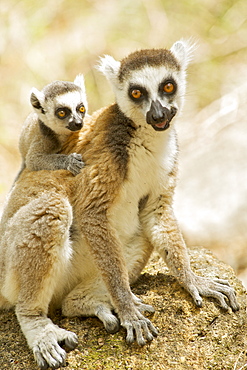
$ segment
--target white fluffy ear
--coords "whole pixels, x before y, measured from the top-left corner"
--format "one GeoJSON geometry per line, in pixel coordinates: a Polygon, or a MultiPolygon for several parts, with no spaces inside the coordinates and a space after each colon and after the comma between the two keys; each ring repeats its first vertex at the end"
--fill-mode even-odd
{"type": "Polygon", "coordinates": [[[87,100],[85,84],[84,76],[82,74],[78,74],[75,79],[74,82],[74,84],[81,88],[83,96],[83,103],[86,108],[86,110],[88,109],[88,105],[87,100]]]}
{"type": "Polygon", "coordinates": [[[96,68],[105,75],[108,80],[114,82],[115,79],[117,78],[121,62],[117,61],[112,57],[108,55],[103,56],[105,57],[100,58],[100,62],[98,66],[96,68]]]}
{"type": "Polygon", "coordinates": [[[75,79],[74,82],[74,84],[78,86],[82,89],[83,93],[85,93],[86,92],[85,87],[84,76],[82,74],[78,74],[75,79]]]}
{"type": "Polygon", "coordinates": [[[37,109],[41,111],[43,110],[42,106],[44,101],[44,93],[33,87],[30,92],[30,101],[32,105],[35,109],[37,109]]]}
{"type": "Polygon", "coordinates": [[[183,68],[186,68],[188,64],[191,60],[193,56],[193,53],[196,48],[196,43],[191,41],[192,40],[181,40],[174,43],[170,50],[172,50],[171,51],[175,57],[179,62],[183,68]]]}

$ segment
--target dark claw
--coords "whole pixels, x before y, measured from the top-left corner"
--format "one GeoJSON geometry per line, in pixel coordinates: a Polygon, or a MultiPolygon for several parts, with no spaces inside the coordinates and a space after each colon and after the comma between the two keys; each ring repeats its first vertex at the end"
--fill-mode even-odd
{"type": "Polygon", "coordinates": [[[78,340],[69,339],[65,339],[65,343],[66,349],[70,350],[69,351],[73,350],[77,347],[78,343],[78,340]]]}
{"type": "Polygon", "coordinates": [[[58,364],[50,368],[53,369],[58,369],[62,367],[65,367],[66,365],[66,361],[61,362],[63,363],[58,363],[58,364]]]}
{"type": "Polygon", "coordinates": [[[41,365],[39,365],[40,369],[42,370],[46,370],[50,367],[49,366],[45,360],[44,359],[44,363],[41,365]]]}
{"type": "Polygon", "coordinates": [[[39,352],[36,352],[35,355],[36,360],[38,365],[41,370],[47,370],[49,367],[49,365],[43,357],[39,352]]]}
{"type": "Polygon", "coordinates": [[[49,364],[47,363],[45,359],[41,358],[43,359],[39,358],[38,365],[41,370],[47,370],[49,368],[49,364]]]}
{"type": "Polygon", "coordinates": [[[240,307],[237,303],[237,305],[233,307],[231,306],[233,312],[239,311],[240,309],[240,307]]]}
{"type": "Polygon", "coordinates": [[[118,321],[119,322],[108,324],[106,327],[106,331],[109,333],[113,334],[119,331],[120,327],[120,322],[118,321]]]}
{"type": "Polygon", "coordinates": [[[197,307],[201,308],[203,306],[202,301],[203,300],[196,300],[195,303],[197,307]]]}

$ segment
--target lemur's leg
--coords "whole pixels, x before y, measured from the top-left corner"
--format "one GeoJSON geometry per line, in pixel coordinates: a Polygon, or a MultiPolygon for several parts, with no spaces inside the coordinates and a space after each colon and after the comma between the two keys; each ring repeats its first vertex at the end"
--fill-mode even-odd
{"type": "Polygon", "coordinates": [[[139,278],[142,271],[146,265],[153,251],[153,246],[148,239],[144,234],[142,230],[140,230],[139,235],[135,235],[135,236],[129,243],[124,254],[127,254],[126,258],[125,256],[127,270],[128,268],[129,281],[131,285],[139,278]]]}
{"type": "Polygon", "coordinates": [[[116,316],[112,313],[113,307],[110,301],[109,294],[101,278],[95,272],[95,276],[90,279],[83,279],[83,282],[76,286],[67,296],[64,300],[62,306],[62,311],[64,315],[69,317],[78,316],[96,316],[102,321],[104,325],[106,330],[111,333],[118,331],[120,326],[119,321],[116,316]]]}
{"type": "MultiPolygon", "coordinates": [[[[83,277],[82,282],[71,291],[64,300],[62,306],[63,315],[70,317],[77,316],[96,316],[102,321],[107,332],[112,333],[118,331],[120,327],[120,323],[117,317],[113,314],[114,308],[108,291],[105,284],[96,269],[92,267],[91,276],[87,278],[83,277]]],[[[127,267],[131,284],[136,281],[148,260],[152,251],[152,246],[144,236],[140,232],[140,235],[131,241],[131,249],[132,253],[131,258],[127,259],[127,267]]],[[[140,312],[148,311],[149,312],[155,312],[152,306],[143,304],[139,298],[132,294],[133,301],[140,312]]]]}
{"type": "MultiPolygon", "coordinates": [[[[114,308],[111,302],[109,294],[104,283],[100,277],[94,276],[93,278],[85,280],[77,286],[67,296],[64,300],[62,306],[62,311],[64,315],[69,317],[78,316],[96,316],[102,321],[107,332],[114,333],[120,329],[120,323],[118,319],[113,313],[114,308]]],[[[141,300],[132,294],[133,301],[140,312],[148,311],[149,312],[155,312],[152,306],[143,304],[141,300]]]]}
{"type": "Polygon", "coordinates": [[[21,208],[9,222],[4,239],[7,246],[7,271],[3,293],[7,299],[16,301],[16,314],[23,332],[40,368],[45,370],[49,367],[58,368],[64,363],[66,354],[58,343],[63,342],[69,349],[73,349],[77,344],[77,338],[75,334],[60,328],[52,323],[47,316],[48,307],[57,286],[66,281],[67,277],[66,270],[70,262],[71,249],[69,241],[69,231],[72,221],[72,210],[68,201],[60,196],[51,193],[42,195],[21,208]]]}
{"type": "Polygon", "coordinates": [[[166,263],[170,270],[182,285],[191,295],[195,303],[198,307],[202,307],[202,297],[212,297],[216,299],[221,307],[227,311],[230,306],[234,312],[239,309],[239,307],[234,289],[230,287],[226,280],[218,279],[213,280],[205,277],[198,276],[191,270],[188,252],[184,241],[173,213],[172,208],[167,201],[165,195],[159,198],[159,201],[155,211],[154,211],[146,224],[146,232],[150,234],[150,239],[157,250],[166,263]]]}
{"type": "Polygon", "coordinates": [[[135,339],[139,345],[144,345],[146,341],[150,341],[157,335],[157,331],[150,321],[141,314],[141,302],[137,302],[132,293],[130,288],[129,281],[128,269],[125,262],[123,247],[115,229],[108,221],[106,212],[99,212],[99,206],[97,210],[86,209],[85,204],[80,205],[80,199],[74,208],[75,221],[79,230],[84,236],[87,243],[96,268],[106,287],[112,304],[122,326],[126,329],[127,333],[126,341],[131,344],[135,339]]]}

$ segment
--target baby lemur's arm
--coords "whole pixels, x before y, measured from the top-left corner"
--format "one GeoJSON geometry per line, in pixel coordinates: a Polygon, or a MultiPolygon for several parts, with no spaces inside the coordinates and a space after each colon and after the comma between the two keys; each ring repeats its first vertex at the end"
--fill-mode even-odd
{"type": "Polygon", "coordinates": [[[83,166],[82,158],[80,154],[72,153],[68,155],[62,154],[57,154],[61,149],[61,145],[57,135],[49,128],[42,122],[40,121],[35,123],[36,127],[34,127],[32,131],[33,137],[26,154],[24,163],[27,168],[32,171],[47,170],[57,170],[62,169],[69,170],[73,175],[77,175],[80,171],[83,166]]]}

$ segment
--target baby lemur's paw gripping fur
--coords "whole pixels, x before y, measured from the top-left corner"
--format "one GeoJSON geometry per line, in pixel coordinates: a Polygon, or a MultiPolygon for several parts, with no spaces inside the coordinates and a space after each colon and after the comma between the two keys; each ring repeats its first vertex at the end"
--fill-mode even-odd
{"type": "Polygon", "coordinates": [[[84,166],[84,162],[82,161],[82,157],[81,155],[76,153],[73,153],[68,155],[68,165],[66,169],[68,170],[75,176],[80,173],[80,171],[84,166]]]}

